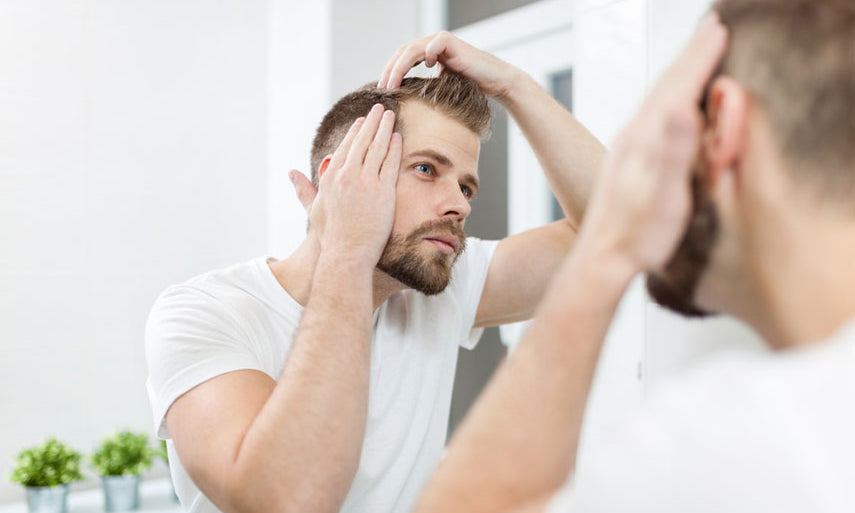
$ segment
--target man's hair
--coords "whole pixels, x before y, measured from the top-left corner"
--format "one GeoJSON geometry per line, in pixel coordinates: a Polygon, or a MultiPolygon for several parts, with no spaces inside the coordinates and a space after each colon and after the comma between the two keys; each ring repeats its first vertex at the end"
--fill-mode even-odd
{"type": "MultiPolygon", "coordinates": [[[[409,101],[419,101],[438,110],[466,127],[482,139],[488,137],[491,120],[491,111],[486,97],[475,82],[458,74],[445,70],[438,78],[405,78],[399,88],[391,90],[378,88],[373,84],[369,84],[341,98],[324,117],[318,128],[313,142],[311,156],[312,182],[318,187],[318,168],[325,157],[332,154],[341,142],[352,124],[356,119],[367,114],[374,104],[382,104],[385,109],[394,111],[397,117],[402,103],[409,101]]],[[[396,130],[400,132],[403,127],[401,119],[396,118],[396,130]]]]}
{"type": "Polygon", "coordinates": [[[730,33],[729,47],[721,65],[720,73],[730,76],[747,89],[760,106],[772,130],[786,164],[793,176],[823,199],[841,199],[851,203],[855,186],[855,3],[850,0],[718,0],[713,7],[730,33]]]}

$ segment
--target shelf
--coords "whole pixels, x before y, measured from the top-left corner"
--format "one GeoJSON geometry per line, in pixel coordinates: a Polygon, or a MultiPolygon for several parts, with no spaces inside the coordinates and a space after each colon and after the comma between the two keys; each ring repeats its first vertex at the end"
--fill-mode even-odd
{"type": "MultiPolygon", "coordinates": [[[[145,480],[141,483],[140,496],[140,509],[132,511],[139,513],[181,513],[182,509],[177,501],[173,497],[168,478],[149,480],[145,480]]],[[[73,490],[69,493],[67,513],[104,513],[104,501],[102,489],[99,487],[95,489],[78,491],[73,490]]],[[[26,501],[0,507],[0,513],[27,513],[26,501]]]]}

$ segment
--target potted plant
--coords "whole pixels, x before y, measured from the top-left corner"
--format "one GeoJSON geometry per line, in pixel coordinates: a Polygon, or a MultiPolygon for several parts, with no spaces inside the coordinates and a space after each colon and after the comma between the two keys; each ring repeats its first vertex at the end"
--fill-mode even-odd
{"type": "Polygon", "coordinates": [[[139,486],[141,478],[141,473],[150,467],[155,451],[149,445],[148,435],[125,430],[111,437],[104,439],[99,447],[91,457],[91,464],[102,478],[105,497],[105,511],[125,511],[139,508],[139,486]]]}
{"type": "Polygon", "coordinates": [[[15,467],[9,479],[26,487],[28,509],[30,513],[65,513],[67,509],[67,500],[69,483],[84,479],[80,469],[81,454],[54,438],[50,438],[43,445],[22,450],[18,455],[15,467]]]}

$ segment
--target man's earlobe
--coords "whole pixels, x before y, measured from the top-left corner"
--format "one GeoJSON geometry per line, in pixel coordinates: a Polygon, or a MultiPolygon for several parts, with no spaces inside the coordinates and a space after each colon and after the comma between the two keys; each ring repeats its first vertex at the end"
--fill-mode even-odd
{"type": "Polygon", "coordinates": [[[710,88],[707,111],[708,119],[705,136],[703,140],[703,156],[708,164],[711,179],[715,180],[718,174],[727,169],[735,169],[744,155],[746,142],[749,117],[749,97],[747,91],[733,79],[726,76],[716,78],[710,88]]]}

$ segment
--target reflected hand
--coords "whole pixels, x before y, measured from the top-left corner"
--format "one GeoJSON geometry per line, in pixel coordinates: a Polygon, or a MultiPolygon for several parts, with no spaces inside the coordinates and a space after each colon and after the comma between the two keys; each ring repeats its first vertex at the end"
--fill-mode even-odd
{"type": "Polygon", "coordinates": [[[662,269],[671,257],[686,229],[691,209],[691,169],[700,144],[702,121],[698,105],[704,88],[725,50],[728,33],[712,13],[701,25],[686,48],[650,93],[639,111],[616,141],[614,151],[608,156],[594,190],[589,211],[583,224],[579,242],[620,256],[633,272],[648,272],[662,269]]]}
{"type": "Polygon", "coordinates": [[[430,68],[438,63],[476,82],[487,95],[498,98],[506,97],[509,89],[519,73],[518,69],[490,54],[474,47],[446,31],[441,31],[436,34],[418,39],[400,47],[386,64],[377,87],[391,89],[398,87],[406,74],[412,67],[422,62],[430,68]]]}
{"type": "MultiPolygon", "coordinates": [[[[395,208],[395,189],[401,160],[401,135],[393,132],[395,116],[392,111],[384,111],[381,105],[375,105],[367,117],[356,120],[322,172],[317,193],[309,210],[309,223],[312,230],[317,230],[322,252],[331,251],[349,260],[356,259],[374,268],[391,233],[395,208]]],[[[311,192],[304,189],[301,201],[311,199],[311,192]]]]}

